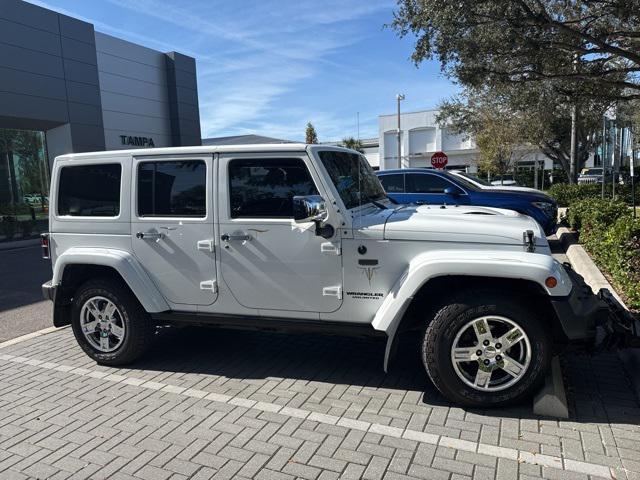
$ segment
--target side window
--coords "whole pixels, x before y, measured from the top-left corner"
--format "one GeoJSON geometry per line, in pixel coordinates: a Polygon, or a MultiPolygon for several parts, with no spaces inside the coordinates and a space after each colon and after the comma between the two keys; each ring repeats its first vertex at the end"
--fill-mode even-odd
{"type": "Polygon", "coordinates": [[[294,196],[314,195],[319,194],[306,166],[301,159],[268,159],[236,159],[229,162],[230,213],[232,218],[289,218],[293,217],[292,206],[292,200],[294,196]]]}
{"type": "Polygon", "coordinates": [[[379,178],[384,188],[387,193],[404,193],[405,190],[404,185],[404,174],[389,174],[387,175],[380,175],[379,178]]]}
{"type": "Polygon", "coordinates": [[[99,165],[65,166],[61,170],[58,190],[57,211],[59,216],[115,217],[119,215],[120,205],[121,164],[101,164],[99,165]]]}
{"type": "Polygon", "coordinates": [[[459,190],[459,188],[447,180],[436,175],[428,174],[407,174],[406,177],[407,182],[406,191],[412,193],[437,193],[439,194],[444,193],[444,190],[449,187],[459,190]]]}
{"type": "Polygon", "coordinates": [[[137,177],[138,213],[139,217],[197,217],[201,218],[206,216],[206,163],[201,160],[186,160],[182,161],[171,161],[143,162],[139,164],[137,177]]]}

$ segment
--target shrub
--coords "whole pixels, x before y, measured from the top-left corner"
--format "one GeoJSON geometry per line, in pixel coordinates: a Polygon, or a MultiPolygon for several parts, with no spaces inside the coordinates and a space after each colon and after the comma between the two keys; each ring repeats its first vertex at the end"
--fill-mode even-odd
{"type": "MultiPolygon", "coordinates": [[[[573,202],[583,199],[601,197],[602,191],[602,184],[580,184],[554,183],[547,193],[555,199],[560,207],[567,207],[573,202]]],[[[630,205],[632,202],[630,185],[616,185],[616,198],[625,202],[630,205]]],[[[605,198],[611,198],[612,194],[612,187],[610,183],[605,186],[605,198]]],[[[640,188],[636,188],[636,205],[640,205],[640,188]]]]}
{"type": "Polygon", "coordinates": [[[23,221],[19,222],[19,225],[21,230],[24,237],[28,237],[31,236],[36,229],[37,228],[36,221],[32,220],[27,220],[29,221],[23,221]]]}
{"type": "Polygon", "coordinates": [[[632,213],[623,200],[603,200],[599,198],[588,198],[574,201],[569,205],[568,218],[571,226],[580,231],[580,241],[599,267],[609,275],[617,289],[625,295],[629,308],[640,309],[640,219],[633,220],[632,213]]]}
{"type": "Polygon", "coordinates": [[[628,216],[618,218],[601,236],[603,240],[598,244],[592,242],[584,247],[594,256],[595,262],[602,268],[609,273],[614,283],[625,295],[631,309],[640,309],[640,219],[633,219],[628,216]]]}
{"type": "Polygon", "coordinates": [[[5,240],[10,240],[15,235],[16,229],[16,222],[7,220],[0,217],[0,236],[6,236],[5,240]]]}
{"type": "Polygon", "coordinates": [[[582,230],[584,225],[588,229],[596,227],[601,228],[605,228],[614,223],[620,217],[630,213],[626,204],[620,200],[616,200],[602,199],[598,197],[587,198],[575,200],[570,203],[567,215],[568,220],[571,227],[576,230],[582,230]]]}

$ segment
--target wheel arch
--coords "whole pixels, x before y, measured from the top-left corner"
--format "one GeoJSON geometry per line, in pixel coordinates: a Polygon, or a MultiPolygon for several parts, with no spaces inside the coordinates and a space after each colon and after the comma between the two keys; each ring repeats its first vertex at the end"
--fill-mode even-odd
{"type": "Polygon", "coordinates": [[[118,250],[91,248],[71,248],[57,258],[54,267],[52,284],[58,286],[54,308],[54,326],[61,326],[69,323],[68,307],[77,288],[86,281],[93,278],[104,277],[115,279],[128,289],[140,303],[146,312],[155,313],[169,310],[169,306],[155,285],[140,264],[130,253],[118,250]]]}
{"type": "Polygon", "coordinates": [[[424,279],[407,292],[408,288],[403,288],[409,281],[410,271],[407,271],[399,281],[385,305],[381,307],[373,321],[374,329],[384,330],[387,335],[387,342],[384,360],[384,370],[388,372],[388,366],[397,345],[398,334],[407,331],[424,326],[424,319],[433,317],[439,307],[444,305],[447,298],[456,293],[468,289],[493,291],[514,294],[530,298],[535,301],[536,307],[542,310],[541,318],[549,322],[554,340],[559,343],[565,343],[567,338],[561,323],[552,305],[549,294],[536,279],[519,276],[493,276],[474,274],[449,274],[443,271],[424,279]]]}

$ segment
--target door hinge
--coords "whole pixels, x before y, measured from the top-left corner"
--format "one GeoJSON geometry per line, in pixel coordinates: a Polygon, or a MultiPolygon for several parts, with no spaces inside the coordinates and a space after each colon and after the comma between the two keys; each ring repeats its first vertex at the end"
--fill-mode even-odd
{"type": "Polygon", "coordinates": [[[200,290],[209,290],[214,293],[217,293],[217,281],[215,280],[206,280],[208,281],[204,281],[200,282],[200,290]]]}
{"type": "Polygon", "coordinates": [[[212,239],[208,239],[204,240],[201,240],[197,241],[197,250],[202,251],[214,252],[214,240],[212,239]]]}
{"type": "Polygon", "coordinates": [[[334,296],[338,298],[338,299],[342,299],[342,287],[340,286],[334,286],[330,287],[324,287],[322,291],[323,296],[334,296]]]}
{"type": "Polygon", "coordinates": [[[341,255],[341,251],[340,247],[335,245],[331,242],[323,242],[325,243],[321,243],[321,253],[324,253],[336,255],[341,255]]]}

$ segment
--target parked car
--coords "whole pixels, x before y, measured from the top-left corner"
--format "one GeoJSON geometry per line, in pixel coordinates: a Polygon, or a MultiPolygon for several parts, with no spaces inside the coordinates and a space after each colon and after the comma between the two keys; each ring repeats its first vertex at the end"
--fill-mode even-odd
{"type": "MultiPolygon", "coordinates": [[[[419,338],[419,354],[429,376],[444,396],[457,403],[481,408],[516,402],[534,393],[547,373],[553,352],[569,343],[592,342],[596,324],[608,318],[607,305],[598,297],[588,293],[581,278],[553,258],[542,228],[533,219],[509,210],[471,206],[393,205],[364,156],[348,149],[317,145],[279,144],[275,145],[181,147],[71,154],[57,157],[52,168],[50,230],[42,239],[43,255],[52,260],[53,278],[43,285],[43,295],[54,302],[53,323],[59,327],[70,323],[77,342],[89,357],[109,367],[134,362],[150,346],[157,326],[190,324],[237,328],[380,336],[386,340],[384,366],[386,370],[401,332],[419,338]]],[[[415,176],[415,184],[422,185],[423,176],[415,176]]],[[[453,182],[445,195],[454,196],[453,182]]]]}
{"type": "Polygon", "coordinates": [[[520,191],[527,192],[541,193],[540,190],[533,188],[514,185],[496,185],[494,181],[491,183],[481,178],[476,175],[459,170],[447,170],[448,173],[458,176],[472,183],[479,188],[486,190],[520,191]]]}
{"type": "Polygon", "coordinates": [[[480,188],[462,176],[452,174],[445,171],[414,168],[412,169],[394,169],[378,171],[377,173],[386,191],[392,199],[400,203],[407,203],[441,205],[473,205],[509,209],[532,217],[541,225],[546,235],[551,235],[556,232],[557,222],[557,202],[547,195],[541,192],[493,190],[480,188]]]}
{"type": "Polygon", "coordinates": [[[518,184],[513,175],[505,175],[498,179],[494,180],[490,182],[492,184],[490,185],[499,186],[518,186],[518,184]]]}
{"type": "MultiPolygon", "coordinates": [[[[603,178],[603,168],[584,168],[578,175],[578,184],[598,183],[602,184],[603,178]]],[[[609,182],[612,179],[609,172],[606,176],[609,182]]]]}

